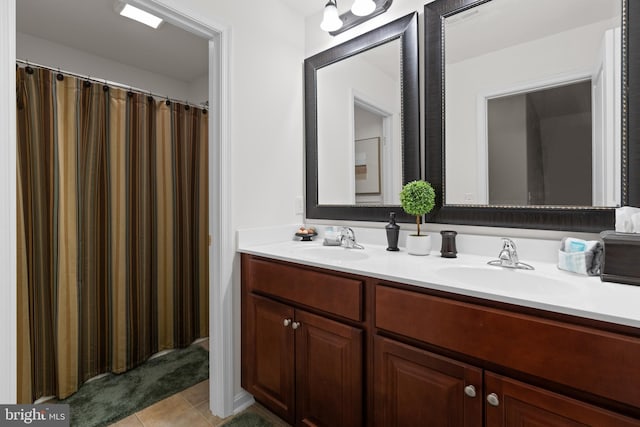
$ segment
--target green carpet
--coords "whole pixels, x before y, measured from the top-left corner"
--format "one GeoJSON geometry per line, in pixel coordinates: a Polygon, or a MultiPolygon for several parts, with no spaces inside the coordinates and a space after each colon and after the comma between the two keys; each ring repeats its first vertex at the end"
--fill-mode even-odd
{"type": "Polygon", "coordinates": [[[121,374],[111,374],[85,384],[73,395],[59,403],[70,405],[71,419],[71,426],[94,427],[108,425],[128,416],[154,403],[207,379],[209,375],[209,353],[198,345],[192,345],[184,349],[180,349],[148,361],[136,368],[121,374]]]}
{"type": "Polygon", "coordinates": [[[241,413],[228,422],[222,425],[222,427],[272,427],[272,424],[257,414],[249,411],[241,413]]]}

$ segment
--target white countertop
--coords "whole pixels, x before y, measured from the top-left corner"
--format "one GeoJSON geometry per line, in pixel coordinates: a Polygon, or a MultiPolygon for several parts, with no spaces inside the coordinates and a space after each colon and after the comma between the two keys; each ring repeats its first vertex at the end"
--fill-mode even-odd
{"type": "Polygon", "coordinates": [[[458,257],[453,259],[442,258],[436,250],[428,256],[411,256],[404,251],[388,252],[383,245],[365,244],[365,250],[324,247],[318,242],[285,241],[277,243],[254,243],[240,244],[237,251],[241,252],[306,265],[355,274],[437,290],[561,313],[636,327],[640,327],[640,286],[628,285],[601,281],[599,277],[589,277],[558,270],[555,263],[539,261],[529,263],[535,267],[534,271],[518,270],[489,266],[485,263],[493,258],[477,255],[458,253],[458,257]]]}

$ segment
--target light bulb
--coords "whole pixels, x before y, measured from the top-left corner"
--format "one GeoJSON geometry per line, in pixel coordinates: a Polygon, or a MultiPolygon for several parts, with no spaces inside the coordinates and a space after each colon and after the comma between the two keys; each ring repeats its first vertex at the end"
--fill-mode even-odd
{"type": "Polygon", "coordinates": [[[337,30],[342,27],[343,23],[339,17],[337,8],[335,2],[331,0],[326,4],[324,11],[323,20],[320,26],[322,30],[329,32],[337,30]]]}
{"type": "Polygon", "coordinates": [[[376,3],[372,0],[355,0],[352,6],[351,11],[354,15],[359,16],[366,16],[372,13],[376,8],[376,3]]]}

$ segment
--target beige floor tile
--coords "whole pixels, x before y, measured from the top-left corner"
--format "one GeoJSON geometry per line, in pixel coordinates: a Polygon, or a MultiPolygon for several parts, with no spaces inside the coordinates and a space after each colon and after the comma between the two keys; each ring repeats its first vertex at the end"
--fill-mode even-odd
{"type": "Polygon", "coordinates": [[[222,419],[212,414],[209,408],[209,401],[200,403],[196,406],[196,410],[202,414],[211,426],[217,427],[230,420],[233,417],[229,417],[225,419],[222,419]]]}
{"type": "Polygon", "coordinates": [[[176,413],[163,420],[159,420],[149,423],[144,422],[144,427],[211,427],[211,424],[205,419],[203,415],[194,408],[186,412],[179,414],[176,413]]]}
{"type": "Polygon", "coordinates": [[[191,387],[186,389],[179,393],[183,397],[194,407],[203,402],[209,402],[209,380],[205,380],[191,387]]]}
{"type": "Polygon", "coordinates": [[[143,427],[143,425],[134,413],[131,415],[121,420],[116,423],[111,425],[111,426],[118,427],[143,427]]]}
{"type": "Polygon", "coordinates": [[[137,417],[146,427],[153,426],[160,426],[162,422],[177,415],[185,413],[194,409],[180,394],[175,394],[167,398],[146,408],[139,412],[136,412],[137,417]]]}

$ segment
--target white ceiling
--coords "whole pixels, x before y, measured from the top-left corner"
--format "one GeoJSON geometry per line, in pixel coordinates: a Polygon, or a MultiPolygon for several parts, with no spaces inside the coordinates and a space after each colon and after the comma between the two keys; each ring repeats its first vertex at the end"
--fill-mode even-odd
{"type": "Polygon", "coordinates": [[[208,45],[207,41],[165,22],[156,30],[118,15],[114,9],[115,0],[18,0],[16,4],[17,10],[17,31],[28,34],[112,60],[184,82],[190,82],[206,74],[208,69],[208,45]]]}
{"type": "Polygon", "coordinates": [[[493,0],[445,19],[446,30],[447,63],[452,63],[533,40],[597,22],[616,19],[619,24],[621,17],[621,0],[493,0]]]}

